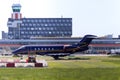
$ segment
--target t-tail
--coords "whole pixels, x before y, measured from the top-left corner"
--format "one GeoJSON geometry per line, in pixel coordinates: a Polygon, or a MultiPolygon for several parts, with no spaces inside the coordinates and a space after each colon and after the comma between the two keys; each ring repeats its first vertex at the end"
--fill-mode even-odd
{"type": "Polygon", "coordinates": [[[81,41],[80,40],[80,44],[84,44],[89,45],[94,38],[96,38],[96,36],[94,35],[85,35],[81,41]]]}
{"type": "Polygon", "coordinates": [[[80,47],[80,51],[83,51],[88,50],[88,46],[91,42],[91,41],[97,37],[98,36],[92,35],[85,35],[82,39],[76,46],[80,47]]]}

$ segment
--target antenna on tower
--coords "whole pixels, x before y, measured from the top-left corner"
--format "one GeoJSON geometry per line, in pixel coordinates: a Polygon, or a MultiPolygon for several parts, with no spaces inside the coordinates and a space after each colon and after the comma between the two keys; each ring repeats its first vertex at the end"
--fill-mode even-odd
{"type": "Polygon", "coordinates": [[[18,4],[20,4],[20,0],[13,0],[13,3],[18,4]]]}
{"type": "Polygon", "coordinates": [[[63,15],[61,15],[61,18],[63,18],[63,15]]]}
{"type": "Polygon", "coordinates": [[[20,4],[20,0],[19,0],[19,4],[20,4]]]}

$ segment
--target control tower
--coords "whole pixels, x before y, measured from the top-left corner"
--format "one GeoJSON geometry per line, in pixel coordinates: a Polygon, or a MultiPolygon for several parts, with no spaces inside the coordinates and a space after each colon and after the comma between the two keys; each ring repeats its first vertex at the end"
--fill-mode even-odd
{"type": "Polygon", "coordinates": [[[20,25],[22,22],[22,14],[20,13],[21,9],[21,5],[19,4],[14,4],[13,3],[12,8],[13,13],[11,14],[11,18],[8,18],[7,27],[8,25],[8,37],[11,39],[15,39],[17,37],[18,40],[20,37],[20,25]],[[11,33],[11,31],[12,31],[12,32],[11,33]]]}
{"type": "Polygon", "coordinates": [[[22,18],[22,14],[20,13],[21,9],[21,5],[19,4],[13,4],[12,6],[12,10],[13,12],[11,16],[12,19],[17,19],[15,20],[20,19],[22,18]]]}

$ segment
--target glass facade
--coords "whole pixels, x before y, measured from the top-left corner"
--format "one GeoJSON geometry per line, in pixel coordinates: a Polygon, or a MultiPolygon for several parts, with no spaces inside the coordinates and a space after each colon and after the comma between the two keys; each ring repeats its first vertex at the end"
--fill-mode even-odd
{"type": "MultiPolygon", "coordinates": [[[[9,23],[8,26],[8,38],[11,39],[30,39],[32,37],[71,37],[72,35],[72,18],[23,18],[21,19],[22,23],[17,23],[17,27],[11,26],[13,27],[9,27],[9,23]]],[[[14,19],[13,21],[10,17],[8,20],[8,22],[13,22],[14,24],[14,19]]]]}

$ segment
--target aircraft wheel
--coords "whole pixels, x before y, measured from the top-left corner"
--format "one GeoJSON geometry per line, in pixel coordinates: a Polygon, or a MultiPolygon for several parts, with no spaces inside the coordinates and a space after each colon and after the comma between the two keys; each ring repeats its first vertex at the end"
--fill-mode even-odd
{"type": "Polygon", "coordinates": [[[60,59],[59,58],[59,56],[51,56],[56,60],[60,59]]]}

